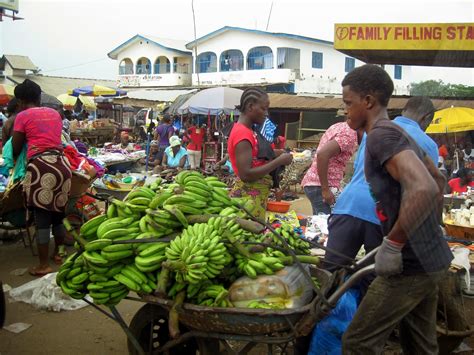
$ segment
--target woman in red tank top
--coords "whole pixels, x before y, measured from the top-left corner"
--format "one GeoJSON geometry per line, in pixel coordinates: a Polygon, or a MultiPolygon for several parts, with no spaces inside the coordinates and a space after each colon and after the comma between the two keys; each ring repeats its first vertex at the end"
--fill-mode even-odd
{"type": "Polygon", "coordinates": [[[292,160],[292,155],[288,153],[282,154],[273,160],[267,161],[258,159],[258,147],[256,134],[252,129],[254,124],[262,124],[265,119],[269,105],[269,99],[267,94],[259,88],[249,88],[244,91],[241,97],[239,108],[241,114],[238,121],[232,129],[228,142],[228,151],[230,160],[236,176],[237,180],[232,191],[233,197],[247,197],[253,199],[255,203],[254,215],[265,220],[266,205],[272,181],[269,175],[271,172],[280,166],[290,164],[292,160]]]}

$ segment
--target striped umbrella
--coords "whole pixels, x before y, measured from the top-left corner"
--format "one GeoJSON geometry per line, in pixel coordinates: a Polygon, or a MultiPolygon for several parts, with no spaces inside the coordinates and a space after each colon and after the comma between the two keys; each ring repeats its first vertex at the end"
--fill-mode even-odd
{"type": "Polygon", "coordinates": [[[68,94],[75,96],[83,95],[96,97],[97,96],[111,97],[122,96],[126,95],[126,91],[107,87],[99,85],[92,85],[74,89],[73,90],[69,90],[68,94]]]}
{"type": "Polygon", "coordinates": [[[95,103],[93,98],[91,97],[81,95],[78,97],[66,94],[62,94],[58,96],[57,95],[58,100],[62,102],[64,106],[64,108],[69,110],[73,109],[77,102],[79,99],[87,110],[96,110],[97,107],[95,103]]]}
{"type": "Polygon", "coordinates": [[[14,96],[14,87],[9,85],[0,84],[0,105],[6,105],[14,96]]]}

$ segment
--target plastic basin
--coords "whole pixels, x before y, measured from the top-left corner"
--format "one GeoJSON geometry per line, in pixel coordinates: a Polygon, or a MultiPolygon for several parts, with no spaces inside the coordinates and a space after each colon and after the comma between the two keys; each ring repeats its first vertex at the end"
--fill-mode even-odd
{"type": "Polygon", "coordinates": [[[268,201],[267,204],[267,210],[273,212],[284,213],[288,212],[291,205],[291,203],[287,202],[279,201],[281,202],[273,201],[268,201]]]}

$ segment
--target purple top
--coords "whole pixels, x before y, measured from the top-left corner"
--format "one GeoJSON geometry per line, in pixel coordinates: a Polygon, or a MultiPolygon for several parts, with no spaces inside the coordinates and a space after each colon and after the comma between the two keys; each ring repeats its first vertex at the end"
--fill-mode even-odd
{"type": "Polygon", "coordinates": [[[161,124],[156,128],[156,132],[160,137],[159,143],[160,147],[165,147],[169,146],[169,138],[171,133],[171,136],[174,131],[174,127],[172,125],[166,124],[162,123],[164,124],[161,124]]]}

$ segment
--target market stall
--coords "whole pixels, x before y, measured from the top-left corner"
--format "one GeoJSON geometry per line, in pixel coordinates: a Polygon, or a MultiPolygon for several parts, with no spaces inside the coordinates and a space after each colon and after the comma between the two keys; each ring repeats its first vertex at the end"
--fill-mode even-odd
{"type": "Polygon", "coordinates": [[[111,120],[107,119],[98,119],[91,121],[79,121],[75,120],[71,121],[70,128],[70,133],[71,139],[76,140],[76,139],[88,144],[89,146],[94,147],[99,147],[103,146],[106,142],[110,142],[114,139],[115,126],[111,120]]]}
{"type": "Polygon", "coordinates": [[[116,172],[126,172],[131,170],[132,168],[138,161],[146,156],[146,154],[144,150],[135,151],[130,153],[119,149],[115,149],[100,149],[94,152],[94,158],[105,166],[109,172],[115,173],[116,172]]]}
{"type": "Polygon", "coordinates": [[[194,115],[200,115],[207,126],[207,134],[206,141],[203,146],[203,163],[205,169],[218,162],[226,152],[226,138],[223,129],[232,122],[240,113],[236,108],[240,103],[240,98],[242,94],[243,90],[227,87],[217,87],[200,91],[192,96],[177,109],[178,114],[185,114],[190,113],[194,115]]]}

